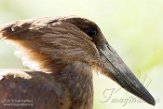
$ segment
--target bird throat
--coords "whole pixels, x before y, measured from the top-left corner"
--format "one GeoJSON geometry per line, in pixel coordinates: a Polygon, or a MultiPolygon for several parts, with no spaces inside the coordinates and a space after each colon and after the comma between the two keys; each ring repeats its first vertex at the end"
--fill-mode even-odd
{"type": "Polygon", "coordinates": [[[68,89],[70,93],[70,96],[72,100],[72,104],[70,109],[92,109],[93,99],[93,90],[92,75],[92,71],[91,67],[86,64],[79,62],[72,64],[66,66],[62,71],[58,73],[54,73],[56,80],[64,84],[68,89]]]}

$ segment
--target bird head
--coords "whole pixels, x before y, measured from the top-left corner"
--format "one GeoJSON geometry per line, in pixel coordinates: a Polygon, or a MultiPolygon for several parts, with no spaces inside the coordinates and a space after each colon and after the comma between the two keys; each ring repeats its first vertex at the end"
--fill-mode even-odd
{"type": "Polygon", "coordinates": [[[84,18],[76,17],[62,17],[60,18],[42,18],[33,20],[21,21],[17,21],[13,23],[4,26],[0,28],[1,38],[10,40],[23,47],[25,52],[29,58],[35,61],[39,64],[39,69],[45,69],[50,72],[57,72],[56,69],[61,69],[67,65],[76,62],[82,62],[87,64],[93,68],[99,70],[103,74],[112,79],[126,90],[139,97],[150,104],[154,105],[155,103],[154,99],[151,95],[139,81],[136,77],[123,61],[113,48],[109,44],[98,26],[93,22],[84,18]]]}

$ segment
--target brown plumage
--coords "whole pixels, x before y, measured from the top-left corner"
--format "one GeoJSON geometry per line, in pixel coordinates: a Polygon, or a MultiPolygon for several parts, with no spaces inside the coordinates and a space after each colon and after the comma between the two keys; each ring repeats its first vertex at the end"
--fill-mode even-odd
{"type": "Polygon", "coordinates": [[[10,106],[4,105],[6,100],[11,99],[21,99],[19,100],[27,99],[32,100],[33,105],[27,106],[17,106],[17,109],[92,109],[93,101],[92,69],[98,70],[103,74],[109,77],[115,81],[123,87],[123,88],[141,98],[147,102],[154,105],[155,103],[154,99],[136,78],[113,49],[107,42],[102,33],[99,27],[93,22],[83,18],[77,17],[70,17],[52,18],[43,18],[31,20],[21,21],[17,21],[7,25],[1,27],[0,30],[1,38],[7,40],[11,41],[15,43],[20,46],[28,59],[37,63],[37,70],[16,71],[12,70],[8,71],[1,71],[0,92],[0,109],[15,109],[15,105],[10,106]]]}

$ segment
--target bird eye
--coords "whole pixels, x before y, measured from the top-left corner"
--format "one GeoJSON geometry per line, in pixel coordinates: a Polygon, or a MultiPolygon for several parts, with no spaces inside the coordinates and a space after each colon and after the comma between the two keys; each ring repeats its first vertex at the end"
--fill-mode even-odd
{"type": "Polygon", "coordinates": [[[97,32],[95,28],[88,28],[86,31],[87,35],[91,36],[92,38],[97,35],[97,32]]]}

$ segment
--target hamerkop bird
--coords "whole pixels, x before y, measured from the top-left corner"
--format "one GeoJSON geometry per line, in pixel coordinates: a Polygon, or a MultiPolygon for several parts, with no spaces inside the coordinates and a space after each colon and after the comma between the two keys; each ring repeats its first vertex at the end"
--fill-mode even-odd
{"type": "Polygon", "coordinates": [[[27,58],[29,62],[35,62],[35,64],[27,63],[31,67],[35,67],[35,70],[16,70],[0,71],[1,78],[0,83],[0,109],[92,109],[93,101],[93,92],[92,73],[92,69],[98,70],[103,74],[112,79],[125,89],[135,95],[139,97],[145,101],[150,104],[155,105],[155,101],[151,94],[147,91],[122,60],[116,52],[108,43],[101,31],[99,27],[93,22],[84,18],[76,17],[62,17],[58,18],[49,17],[45,18],[41,18],[32,20],[27,20],[17,21],[7,25],[1,26],[0,29],[1,39],[8,40],[18,45],[25,54],[22,58],[27,58]],[[30,106],[27,101],[31,103],[30,106]]]}

